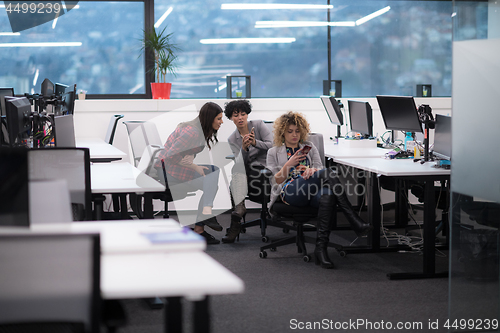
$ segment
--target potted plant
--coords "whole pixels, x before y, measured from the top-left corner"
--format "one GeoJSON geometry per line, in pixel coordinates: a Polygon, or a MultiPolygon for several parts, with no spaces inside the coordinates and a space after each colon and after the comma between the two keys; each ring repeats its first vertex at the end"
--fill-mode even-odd
{"type": "Polygon", "coordinates": [[[173,33],[166,33],[167,26],[161,32],[157,32],[153,26],[152,29],[148,31],[144,31],[144,37],[142,40],[142,46],[141,51],[146,49],[146,56],[153,56],[154,67],[148,71],[149,73],[153,72],[155,74],[156,82],[151,84],[153,99],[170,99],[171,83],[166,83],[166,75],[169,73],[175,76],[177,67],[176,63],[177,57],[174,53],[180,49],[170,41],[171,40],[173,33]]]}

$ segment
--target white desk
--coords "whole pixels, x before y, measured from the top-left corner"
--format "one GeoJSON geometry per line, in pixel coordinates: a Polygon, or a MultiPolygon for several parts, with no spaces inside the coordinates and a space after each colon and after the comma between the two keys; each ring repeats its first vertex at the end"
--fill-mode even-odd
{"type": "Polygon", "coordinates": [[[76,138],[76,147],[85,147],[90,149],[90,154],[91,162],[108,162],[120,160],[128,155],[110,144],[106,142],[102,139],[96,138],[76,138]]]}
{"type": "Polygon", "coordinates": [[[40,232],[94,233],[100,233],[101,237],[101,249],[103,254],[119,254],[163,252],[173,252],[202,251],[206,249],[206,241],[202,238],[196,239],[188,242],[166,243],[162,243],[152,244],[143,233],[167,233],[192,232],[184,228],[176,221],[172,219],[145,219],[140,221],[134,220],[120,220],[88,222],[79,222],[60,224],[37,224],[30,227],[31,231],[40,232]]]}
{"type": "Polygon", "coordinates": [[[331,158],[335,161],[340,158],[360,158],[383,157],[387,152],[391,151],[389,149],[377,148],[378,147],[360,148],[353,148],[343,145],[337,145],[332,142],[326,142],[324,145],[325,153],[325,157],[331,158]]]}
{"type": "MultiPolygon", "coordinates": [[[[145,194],[144,214],[146,218],[153,218],[153,213],[152,198],[151,194],[155,192],[161,192],[165,191],[165,186],[142,172],[127,162],[115,162],[113,163],[99,163],[91,165],[91,182],[92,194],[102,198],[102,194],[120,194],[124,196],[129,193],[145,194]]],[[[102,202],[95,201],[97,214],[102,214],[102,202]]],[[[100,215],[97,219],[101,219],[100,215]]]]}
{"type": "Polygon", "coordinates": [[[101,236],[101,294],[104,299],[123,299],[134,298],[167,297],[168,301],[165,307],[166,325],[165,332],[182,332],[182,309],[181,298],[185,297],[195,301],[194,326],[196,332],[209,332],[210,328],[208,296],[214,295],[244,293],[244,285],[243,281],[200,249],[193,249],[182,251],[168,249],[149,242],[141,242],[141,233],[144,229],[148,230],[161,231],[169,229],[180,229],[179,223],[172,220],[144,220],[140,221],[76,222],[65,224],[41,225],[25,228],[1,227],[0,233],[32,233],[99,232],[101,236]]]}
{"type": "MultiPolygon", "coordinates": [[[[424,182],[424,194],[425,198],[424,207],[424,238],[423,261],[423,272],[413,273],[387,274],[390,279],[441,277],[446,277],[448,273],[436,273],[435,270],[435,204],[434,181],[441,181],[448,180],[452,171],[440,168],[434,168],[435,162],[429,162],[422,164],[411,159],[393,159],[393,160],[378,158],[342,158],[335,161],[340,164],[369,172],[367,178],[367,195],[368,217],[369,221],[374,227],[370,241],[371,247],[375,252],[381,250],[380,245],[381,209],[378,181],[379,176],[395,177],[399,179],[407,179],[416,180],[424,182]]],[[[396,212],[396,217],[401,214],[400,212],[396,212]]]]}

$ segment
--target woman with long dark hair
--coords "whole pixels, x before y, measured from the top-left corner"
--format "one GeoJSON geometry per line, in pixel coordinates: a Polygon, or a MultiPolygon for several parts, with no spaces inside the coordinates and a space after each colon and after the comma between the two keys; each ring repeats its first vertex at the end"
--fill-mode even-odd
{"type": "Polygon", "coordinates": [[[217,133],[223,122],[222,117],[223,110],[217,103],[207,102],[200,110],[198,117],[188,122],[180,123],[174,131],[168,138],[164,146],[165,150],[159,156],[160,160],[164,161],[168,184],[175,201],[176,191],[186,192],[199,190],[203,191],[198,207],[198,211],[194,231],[204,236],[208,244],[217,244],[221,242],[204,230],[205,225],[217,231],[222,231],[222,227],[212,213],[214,199],[218,189],[219,168],[213,165],[198,165],[193,162],[196,155],[205,149],[205,144],[210,150],[217,141],[217,133]]]}

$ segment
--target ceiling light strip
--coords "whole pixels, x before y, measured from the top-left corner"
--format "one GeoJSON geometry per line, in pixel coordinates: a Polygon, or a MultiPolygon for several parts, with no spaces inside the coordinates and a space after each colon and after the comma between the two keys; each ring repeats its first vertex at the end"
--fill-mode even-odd
{"type": "Polygon", "coordinates": [[[358,26],[362,24],[387,12],[391,9],[390,6],[387,6],[377,11],[362,18],[356,21],[356,25],[358,26]]]}
{"type": "Polygon", "coordinates": [[[254,44],[275,43],[291,43],[297,40],[294,38],[221,38],[219,39],[201,39],[200,42],[202,44],[254,44]]]}
{"type": "Polygon", "coordinates": [[[82,42],[35,42],[33,43],[0,43],[0,47],[52,47],[73,47],[82,46],[82,42]]]}
{"type": "Polygon", "coordinates": [[[274,10],[279,9],[277,10],[288,9],[296,10],[313,9],[318,9],[322,10],[327,9],[332,9],[334,5],[322,5],[300,4],[271,4],[263,3],[259,4],[239,3],[229,3],[227,4],[221,4],[221,9],[226,10],[274,10]]]}
{"type": "Polygon", "coordinates": [[[317,21],[257,21],[254,28],[274,28],[297,27],[314,27],[337,26],[342,26],[351,27],[357,24],[353,21],[333,22],[327,23],[329,22],[317,21]]]}
{"type": "Polygon", "coordinates": [[[161,25],[172,11],[173,11],[173,7],[169,7],[167,10],[154,25],[155,28],[159,28],[161,25]]]}

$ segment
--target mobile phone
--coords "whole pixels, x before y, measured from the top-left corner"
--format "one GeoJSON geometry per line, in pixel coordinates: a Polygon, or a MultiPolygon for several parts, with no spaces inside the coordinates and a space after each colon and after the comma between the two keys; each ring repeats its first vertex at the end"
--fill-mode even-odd
{"type": "Polygon", "coordinates": [[[253,126],[250,132],[250,133],[254,133],[255,126],[254,128],[253,126]]]}
{"type": "Polygon", "coordinates": [[[312,147],[308,145],[305,145],[302,149],[301,154],[303,155],[307,155],[309,151],[310,151],[312,147]]]}

